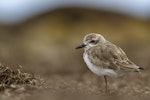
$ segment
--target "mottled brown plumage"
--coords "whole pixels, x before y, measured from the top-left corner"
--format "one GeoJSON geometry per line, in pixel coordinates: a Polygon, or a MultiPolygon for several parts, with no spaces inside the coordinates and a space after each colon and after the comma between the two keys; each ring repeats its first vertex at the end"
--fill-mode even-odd
{"type": "Polygon", "coordinates": [[[115,70],[116,71],[122,70],[127,71],[139,71],[139,67],[133,63],[133,62],[129,60],[125,53],[120,47],[113,44],[107,41],[107,42],[99,44],[94,47],[92,47],[87,50],[86,51],[89,56],[89,58],[93,64],[97,66],[98,67],[106,68],[115,70]]]}

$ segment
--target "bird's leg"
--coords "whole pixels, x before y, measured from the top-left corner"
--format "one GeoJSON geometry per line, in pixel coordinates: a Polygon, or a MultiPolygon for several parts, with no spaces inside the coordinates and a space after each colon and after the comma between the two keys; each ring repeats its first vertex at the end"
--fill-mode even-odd
{"type": "Polygon", "coordinates": [[[107,76],[104,76],[105,84],[105,92],[107,92],[107,76]]]}

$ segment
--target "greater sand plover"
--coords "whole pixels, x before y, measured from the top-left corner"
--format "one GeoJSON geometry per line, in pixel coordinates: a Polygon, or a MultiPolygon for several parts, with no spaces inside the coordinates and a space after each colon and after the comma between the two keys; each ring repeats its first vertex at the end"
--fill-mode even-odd
{"type": "Polygon", "coordinates": [[[136,65],[131,61],[128,58],[124,51],[118,46],[106,40],[102,35],[95,33],[90,33],[85,36],[83,40],[83,44],[80,45],[75,48],[77,49],[84,48],[84,52],[83,57],[85,62],[90,70],[94,73],[99,76],[103,76],[105,80],[105,89],[107,92],[107,76],[112,77],[116,77],[121,76],[126,72],[141,72],[139,71],[144,69],[143,68],[136,65]]]}

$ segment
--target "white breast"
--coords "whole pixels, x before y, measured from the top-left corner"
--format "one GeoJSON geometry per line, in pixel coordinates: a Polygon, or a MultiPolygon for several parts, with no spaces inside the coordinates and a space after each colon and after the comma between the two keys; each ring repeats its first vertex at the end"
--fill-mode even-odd
{"type": "Polygon", "coordinates": [[[88,57],[87,53],[85,52],[83,56],[84,60],[88,67],[91,71],[99,76],[104,76],[104,75],[112,77],[117,77],[118,75],[116,72],[111,69],[106,69],[99,67],[101,66],[96,66],[92,64],[88,57]]]}

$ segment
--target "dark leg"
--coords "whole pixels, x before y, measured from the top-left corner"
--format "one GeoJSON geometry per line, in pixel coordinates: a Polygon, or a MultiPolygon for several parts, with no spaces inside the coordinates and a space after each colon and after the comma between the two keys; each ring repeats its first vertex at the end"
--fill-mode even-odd
{"type": "Polygon", "coordinates": [[[105,84],[105,92],[107,92],[107,78],[108,77],[104,76],[105,84]]]}

